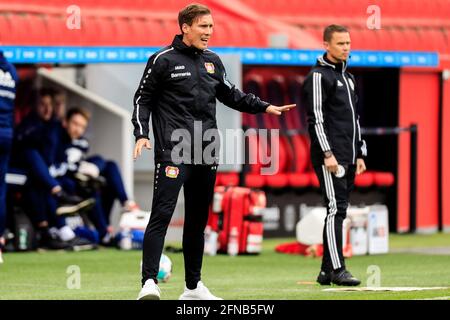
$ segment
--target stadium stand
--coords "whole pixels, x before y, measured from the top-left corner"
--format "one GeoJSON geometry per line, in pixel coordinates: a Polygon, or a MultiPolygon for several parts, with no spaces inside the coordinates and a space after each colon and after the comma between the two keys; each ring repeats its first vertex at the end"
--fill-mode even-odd
{"type": "Polygon", "coordinates": [[[438,50],[443,53],[450,52],[448,37],[450,31],[449,12],[450,5],[448,0],[427,1],[413,0],[400,0],[396,1],[384,0],[372,1],[350,0],[341,1],[329,0],[316,0],[275,2],[270,0],[240,0],[261,14],[265,14],[274,19],[294,24],[321,39],[321,31],[327,24],[336,23],[347,25],[351,30],[353,49],[382,50],[397,50],[430,51],[438,50]],[[367,8],[371,5],[378,5],[381,9],[381,30],[371,30],[366,27],[368,15],[367,8]]]}
{"type": "MultiPolygon", "coordinates": [[[[175,12],[191,1],[164,1],[160,0],[138,1],[95,1],[87,0],[77,1],[76,5],[82,10],[81,21],[81,29],[67,29],[66,24],[66,19],[70,14],[65,11],[69,6],[73,5],[72,1],[59,0],[16,1],[12,3],[2,0],[0,4],[0,24],[13,32],[0,32],[0,42],[5,45],[63,45],[104,46],[108,45],[123,46],[160,46],[165,45],[170,41],[173,34],[179,32],[175,12]],[[137,32],[135,37],[126,36],[129,29],[137,32]]],[[[309,34],[305,34],[300,30],[283,24],[267,22],[252,10],[247,8],[248,13],[253,13],[253,17],[246,16],[242,11],[245,5],[238,1],[225,4],[215,0],[208,0],[204,3],[209,5],[215,12],[216,25],[220,26],[217,37],[211,42],[213,46],[267,47],[267,33],[284,31],[291,35],[293,47],[301,45],[312,47],[319,45],[309,34]],[[253,23],[259,19],[259,23],[253,23]],[[240,25],[239,29],[234,27],[240,25]]]]}

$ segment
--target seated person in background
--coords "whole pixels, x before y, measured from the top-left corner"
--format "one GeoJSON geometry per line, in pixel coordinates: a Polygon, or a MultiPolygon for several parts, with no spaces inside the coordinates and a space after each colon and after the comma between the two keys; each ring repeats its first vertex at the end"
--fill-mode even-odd
{"type": "Polygon", "coordinates": [[[37,227],[40,238],[39,246],[54,249],[67,248],[80,242],[66,225],[64,218],[60,215],[73,214],[94,204],[94,199],[84,200],[75,195],[67,193],[58,177],[64,169],[57,166],[55,158],[62,131],[61,123],[53,117],[53,100],[52,91],[48,89],[41,89],[36,107],[30,114],[26,116],[16,129],[13,146],[13,155],[11,163],[13,167],[23,168],[27,173],[28,178],[26,195],[29,212],[33,221],[37,227]],[[51,233],[49,227],[56,227],[57,232],[51,233]]]}
{"type": "Polygon", "coordinates": [[[66,111],[66,105],[67,97],[65,91],[57,89],[54,89],[53,102],[54,109],[53,112],[54,116],[58,121],[63,122],[64,120],[65,115],[66,111]]]}
{"type": "Polygon", "coordinates": [[[114,161],[106,160],[100,156],[86,157],[89,149],[89,141],[84,137],[90,118],[90,114],[82,108],[74,107],[67,111],[63,125],[65,129],[61,139],[61,146],[67,160],[69,172],[72,172],[73,176],[80,180],[85,180],[89,179],[98,181],[104,177],[104,186],[99,189],[95,197],[96,201],[91,219],[96,227],[103,244],[109,244],[113,235],[113,229],[110,224],[110,218],[111,210],[116,199],[120,201],[124,212],[140,210],[137,204],[132,200],[130,200],[126,192],[118,166],[114,161]]]}

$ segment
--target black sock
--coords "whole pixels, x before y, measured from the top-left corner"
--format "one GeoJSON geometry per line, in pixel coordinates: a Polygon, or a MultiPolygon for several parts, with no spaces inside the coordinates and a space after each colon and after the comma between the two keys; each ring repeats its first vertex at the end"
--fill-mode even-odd
{"type": "Polygon", "coordinates": [[[186,282],[186,286],[189,290],[193,290],[197,288],[197,282],[186,282]]]}

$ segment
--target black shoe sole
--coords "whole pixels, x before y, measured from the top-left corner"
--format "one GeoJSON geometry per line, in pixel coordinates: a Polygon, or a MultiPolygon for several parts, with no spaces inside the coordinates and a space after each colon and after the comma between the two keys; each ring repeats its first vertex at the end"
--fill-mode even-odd
{"type": "Polygon", "coordinates": [[[344,279],[334,280],[332,278],[331,283],[338,286],[357,286],[361,284],[361,281],[357,279],[352,280],[348,279],[344,279]]]}
{"type": "Polygon", "coordinates": [[[325,282],[319,281],[317,280],[316,282],[321,285],[323,286],[327,286],[331,285],[331,281],[323,281],[325,282]]]}
{"type": "Polygon", "coordinates": [[[331,285],[331,280],[328,276],[328,278],[319,276],[316,280],[317,283],[321,285],[331,285]]]}
{"type": "Polygon", "coordinates": [[[351,282],[345,283],[347,282],[336,282],[332,281],[333,284],[339,286],[357,286],[361,284],[361,282],[359,281],[351,282]]]}
{"type": "Polygon", "coordinates": [[[333,272],[330,279],[333,284],[340,286],[357,286],[361,284],[361,281],[354,277],[347,271],[342,271],[344,272],[339,272],[336,276],[333,272]]]}

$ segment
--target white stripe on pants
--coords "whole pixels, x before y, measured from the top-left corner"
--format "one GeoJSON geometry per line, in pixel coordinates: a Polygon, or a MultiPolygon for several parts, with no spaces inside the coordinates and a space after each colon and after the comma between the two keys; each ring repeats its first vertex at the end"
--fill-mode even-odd
{"type": "Polygon", "coordinates": [[[337,269],[341,267],[339,256],[337,249],[336,235],[335,230],[335,218],[337,211],[337,207],[334,189],[331,173],[327,170],[325,166],[322,166],[323,174],[324,177],[326,194],[329,201],[329,214],[327,215],[326,222],[327,242],[329,251],[333,266],[333,269],[337,269]]]}

